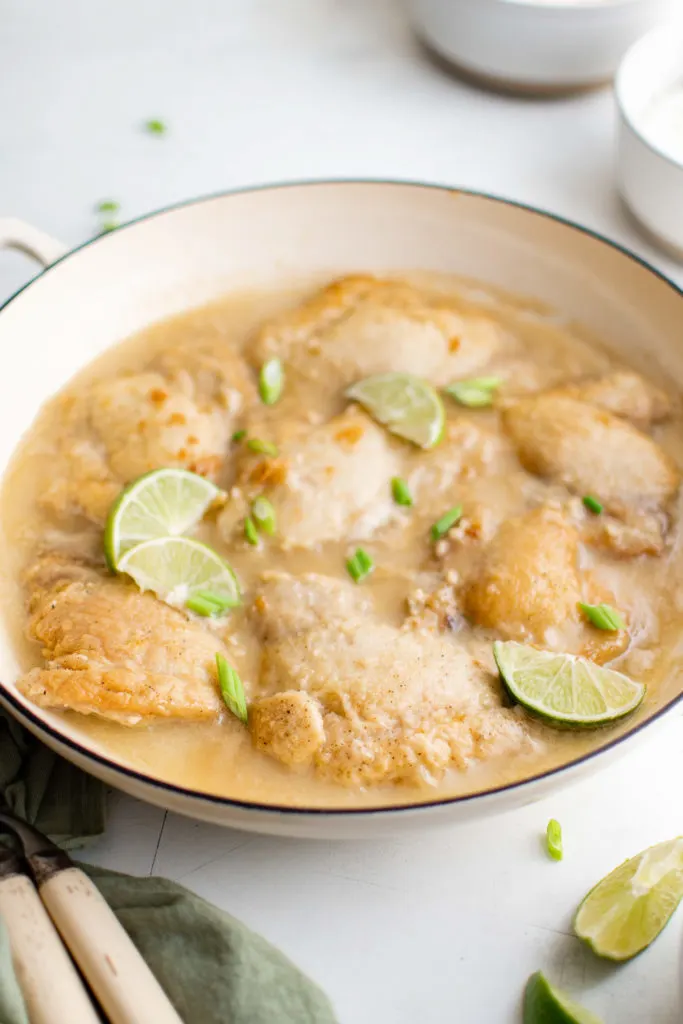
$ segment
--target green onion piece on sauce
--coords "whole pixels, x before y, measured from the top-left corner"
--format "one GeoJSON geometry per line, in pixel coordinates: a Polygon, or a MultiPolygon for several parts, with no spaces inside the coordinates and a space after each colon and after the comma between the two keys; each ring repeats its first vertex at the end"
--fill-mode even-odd
{"type": "Polygon", "coordinates": [[[369,575],[374,570],[374,563],[370,555],[363,548],[358,548],[354,554],[347,560],[346,565],[347,570],[354,582],[359,583],[369,575]]]}
{"type": "Polygon", "coordinates": [[[230,712],[246,725],[248,718],[248,711],[243,684],[237,672],[228,664],[226,658],[219,652],[216,656],[216,661],[219,685],[222,697],[230,712]]]}
{"type": "Polygon", "coordinates": [[[452,508],[448,511],[438,520],[431,526],[431,537],[435,542],[445,537],[453,526],[457,524],[462,515],[463,511],[462,504],[452,508]]]}
{"type": "Polygon", "coordinates": [[[503,382],[501,378],[495,377],[481,377],[455,382],[445,388],[445,392],[462,405],[471,408],[482,408],[492,405],[495,391],[500,387],[503,382]]]}
{"type": "Polygon", "coordinates": [[[197,591],[186,603],[186,607],[196,614],[208,617],[220,616],[230,609],[238,606],[239,602],[225,595],[210,591],[197,591]]]}
{"type": "Polygon", "coordinates": [[[257,527],[264,532],[271,536],[275,533],[276,527],[276,515],[272,504],[265,496],[259,496],[253,502],[251,508],[252,517],[257,527]]]}
{"type": "Polygon", "coordinates": [[[272,358],[265,363],[261,368],[259,375],[259,392],[262,402],[267,405],[272,405],[276,403],[280,397],[284,386],[284,371],[282,363],[279,358],[272,358]]]}
{"type": "Polygon", "coordinates": [[[403,478],[395,477],[391,481],[391,487],[393,499],[396,504],[400,506],[409,507],[413,506],[413,499],[407,482],[403,478]]]}
{"type": "Polygon", "coordinates": [[[244,521],[244,533],[246,541],[253,546],[257,546],[259,542],[258,533],[255,523],[251,517],[247,517],[244,521]]]}
{"type": "Polygon", "coordinates": [[[600,503],[598,499],[591,495],[585,495],[582,500],[585,507],[591,512],[596,515],[602,514],[604,506],[600,503]]]}
{"type": "Polygon", "coordinates": [[[256,438],[251,438],[246,442],[249,449],[256,453],[272,457],[275,457],[279,454],[277,446],[271,442],[256,438]]]}
{"type": "Polygon", "coordinates": [[[617,631],[625,629],[626,625],[620,613],[608,605],[603,603],[595,605],[580,602],[579,607],[590,623],[599,629],[606,631],[617,631]]]}
{"type": "Polygon", "coordinates": [[[241,429],[236,431],[232,434],[231,441],[234,443],[238,443],[246,437],[247,433],[246,429],[241,429]]]}

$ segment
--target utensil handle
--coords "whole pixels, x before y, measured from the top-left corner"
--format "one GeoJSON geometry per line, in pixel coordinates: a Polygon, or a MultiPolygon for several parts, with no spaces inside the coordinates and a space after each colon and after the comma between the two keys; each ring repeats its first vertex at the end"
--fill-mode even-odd
{"type": "Polygon", "coordinates": [[[15,874],[0,880],[0,912],[9,936],[13,962],[31,1024],[100,1024],[100,1019],[66,950],[32,883],[25,875],[15,874]]]}
{"type": "Polygon", "coordinates": [[[5,248],[19,250],[30,256],[46,267],[53,263],[67,252],[67,247],[60,242],[36,228],[15,218],[1,218],[0,223],[0,250],[5,248]]]}
{"type": "Polygon", "coordinates": [[[40,896],[68,948],[112,1024],[182,1024],[181,1020],[151,971],[112,911],[90,879],[78,868],[70,867],[53,875],[40,885],[40,896]]]}

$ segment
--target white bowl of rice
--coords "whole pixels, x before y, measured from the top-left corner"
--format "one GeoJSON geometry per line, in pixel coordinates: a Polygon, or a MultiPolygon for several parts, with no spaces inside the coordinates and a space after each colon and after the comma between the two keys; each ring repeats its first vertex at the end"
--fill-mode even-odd
{"type": "Polygon", "coordinates": [[[606,83],[612,79],[625,52],[645,32],[677,11],[680,0],[408,0],[416,30],[427,46],[457,69],[495,88],[550,94],[573,91],[606,83]]]}

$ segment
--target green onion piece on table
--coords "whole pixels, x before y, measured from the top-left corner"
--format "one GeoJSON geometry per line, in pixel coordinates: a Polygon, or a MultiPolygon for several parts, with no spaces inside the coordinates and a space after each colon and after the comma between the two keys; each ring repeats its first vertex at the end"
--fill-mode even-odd
{"type": "Polygon", "coordinates": [[[626,624],[619,612],[608,605],[603,603],[595,605],[580,602],[579,607],[591,624],[597,628],[606,631],[618,631],[626,628],[626,624]]]}
{"type": "Polygon", "coordinates": [[[226,659],[222,654],[218,653],[216,659],[219,685],[222,697],[230,712],[246,725],[248,718],[248,711],[243,684],[238,674],[228,663],[226,659]]]}
{"type": "Polygon", "coordinates": [[[257,546],[259,542],[258,533],[255,523],[251,517],[247,517],[244,522],[244,532],[245,538],[250,545],[257,546]]]}
{"type": "Polygon", "coordinates": [[[349,574],[356,583],[360,583],[364,579],[374,570],[374,563],[370,555],[363,548],[358,548],[354,554],[347,560],[346,567],[349,574]]]}
{"type": "Polygon", "coordinates": [[[264,532],[271,536],[275,533],[276,527],[276,515],[273,506],[269,500],[263,496],[259,496],[253,501],[251,509],[253,519],[257,527],[264,532]]]}
{"type": "Polygon", "coordinates": [[[150,134],[159,135],[165,134],[167,130],[167,126],[161,119],[150,119],[145,122],[145,128],[150,134]]]}
{"type": "Polygon", "coordinates": [[[463,509],[461,504],[452,508],[448,511],[438,520],[431,526],[431,537],[435,542],[445,537],[453,526],[457,524],[463,513],[463,509]]]}
{"type": "Polygon", "coordinates": [[[546,845],[549,856],[556,861],[562,860],[563,856],[562,829],[560,824],[556,819],[551,819],[548,823],[546,833],[546,845]]]}
{"type": "Polygon", "coordinates": [[[482,408],[492,405],[495,392],[503,382],[501,378],[495,377],[481,377],[455,382],[445,388],[445,392],[461,405],[471,408],[482,408]]]}
{"type": "Polygon", "coordinates": [[[391,483],[392,495],[395,503],[400,506],[409,507],[413,506],[413,499],[407,482],[403,478],[397,477],[393,477],[391,483]]]}
{"type": "Polygon", "coordinates": [[[279,454],[277,446],[271,442],[256,438],[252,438],[247,441],[247,447],[252,451],[256,453],[272,457],[275,457],[279,454]]]}
{"type": "Polygon", "coordinates": [[[604,506],[592,495],[585,495],[582,500],[585,507],[591,512],[596,515],[602,514],[604,506]]]}
{"type": "Polygon", "coordinates": [[[103,222],[101,226],[101,234],[109,233],[115,230],[120,226],[118,222],[109,220],[103,222]]]}
{"type": "Polygon", "coordinates": [[[259,392],[262,402],[267,405],[272,405],[277,402],[281,395],[284,383],[284,372],[281,360],[277,358],[272,358],[265,363],[261,368],[259,376],[259,392]]]}
{"type": "Polygon", "coordinates": [[[98,203],[96,209],[100,213],[114,213],[119,211],[121,205],[115,200],[109,199],[107,200],[103,200],[98,203]]]}

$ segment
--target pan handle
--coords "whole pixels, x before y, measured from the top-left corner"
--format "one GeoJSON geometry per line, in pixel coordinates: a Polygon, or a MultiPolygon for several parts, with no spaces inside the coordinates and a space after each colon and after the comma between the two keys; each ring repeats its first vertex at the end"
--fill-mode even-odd
{"type": "Polygon", "coordinates": [[[63,256],[68,250],[65,245],[33,226],[14,218],[0,218],[0,249],[14,249],[25,253],[40,263],[43,267],[47,267],[63,256]]]}

